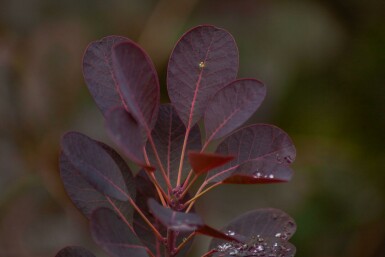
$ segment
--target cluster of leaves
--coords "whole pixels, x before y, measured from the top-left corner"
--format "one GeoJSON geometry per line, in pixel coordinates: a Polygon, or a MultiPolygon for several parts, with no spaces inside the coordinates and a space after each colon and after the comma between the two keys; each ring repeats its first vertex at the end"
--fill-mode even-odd
{"type": "MultiPolygon", "coordinates": [[[[265,86],[257,79],[237,79],[238,63],[238,50],[233,37],[225,30],[213,26],[206,25],[196,27],[184,34],[175,46],[168,63],[167,84],[171,104],[160,104],[160,94],[158,76],[150,59],[140,46],[125,37],[110,36],[91,43],[85,52],[83,66],[84,77],[89,90],[105,118],[108,134],[123,154],[141,169],[134,175],[120,155],[109,146],[77,132],[69,132],[63,136],[61,143],[60,172],[66,191],[79,210],[89,219],[93,239],[112,257],[185,256],[196,234],[204,234],[214,238],[204,256],[295,256],[295,247],[287,241],[296,229],[293,219],[281,211],[274,209],[257,209],[238,217],[220,230],[208,226],[195,211],[193,205],[198,198],[217,185],[233,183],[244,184],[287,182],[292,176],[290,165],[295,157],[295,149],[291,140],[285,132],[273,125],[255,124],[235,130],[249,119],[263,101],[266,91],[265,86]],[[188,193],[191,187],[202,174],[206,176],[198,190],[188,193]],[[208,144],[222,139],[214,153],[206,153],[208,144]],[[204,137],[198,124],[203,119],[204,137]]],[[[81,247],[69,246],[59,252],[56,257],[89,257],[94,255],[81,247]]]]}

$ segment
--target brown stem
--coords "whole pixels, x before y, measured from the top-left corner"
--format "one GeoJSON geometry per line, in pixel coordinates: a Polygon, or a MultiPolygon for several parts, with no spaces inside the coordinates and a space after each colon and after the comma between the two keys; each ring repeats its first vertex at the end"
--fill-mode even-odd
{"type": "Polygon", "coordinates": [[[190,127],[189,125],[186,129],[186,131],[181,154],[179,167],[178,171],[177,182],[177,186],[179,186],[180,185],[182,172],[184,159],[186,147],[190,131],[190,127]]]}
{"type": "Polygon", "coordinates": [[[188,237],[183,239],[183,240],[175,250],[173,253],[174,255],[178,254],[181,249],[185,246],[187,242],[194,238],[194,237],[196,233],[195,231],[191,233],[188,237]]]}
{"type": "MultiPolygon", "coordinates": [[[[161,201],[163,206],[167,206],[165,199],[169,199],[168,198],[166,194],[162,188],[159,184],[154,175],[153,172],[147,171],[146,169],[147,174],[154,185],[157,191],[159,197],[161,201]]],[[[150,164],[147,153],[145,148],[143,148],[143,151],[145,159],[147,165],[150,166],[150,164]]]]}
{"type": "Polygon", "coordinates": [[[158,164],[162,175],[164,179],[169,191],[173,190],[172,189],[172,188],[169,178],[168,178],[161,161],[155,145],[153,139],[151,135],[148,135],[148,138],[151,146],[153,150],[158,164]]]}
{"type": "Polygon", "coordinates": [[[200,257],[208,257],[212,255],[214,253],[218,251],[214,249],[211,250],[200,257]]]}
{"type": "Polygon", "coordinates": [[[127,195],[128,198],[130,203],[139,214],[142,218],[147,224],[151,229],[157,238],[161,241],[165,241],[165,239],[160,233],[153,225],[144,214],[141,209],[140,209],[129,195],[127,195]]]}

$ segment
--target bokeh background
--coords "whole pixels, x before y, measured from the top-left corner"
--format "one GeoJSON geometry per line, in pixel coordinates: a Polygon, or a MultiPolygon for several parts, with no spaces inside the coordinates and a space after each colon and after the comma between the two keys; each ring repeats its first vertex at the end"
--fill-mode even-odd
{"type": "MultiPolygon", "coordinates": [[[[64,1],[42,0],[0,0],[0,257],[36,257],[53,256],[62,247],[73,244],[86,246],[101,256],[105,256],[90,238],[86,221],[67,198],[59,178],[58,159],[60,137],[66,130],[78,130],[102,141],[109,142],[105,134],[102,116],[87,91],[81,72],[82,54],[89,42],[111,34],[124,35],[140,43],[153,58],[162,82],[162,101],[166,102],[165,79],[167,61],[173,45],[184,31],[196,25],[208,23],[225,28],[234,35],[240,50],[240,77],[255,77],[265,82],[268,89],[268,95],[263,105],[250,122],[272,123],[284,129],[293,138],[299,154],[294,164],[295,176],[290,183],[277,185],[225,186],[215,189],[199,201],[197,207],[207,222],[218,228],[242,212],[256,208],[273,207],[284,210],[297,220],[298,230],[292,241],[297,247],[297,257],[385,257],[385,30],[385,2],[380,0],[315,0],[283,1],[253,0],[93,0],[68,0],[64,1]]],[[[200,256],[207,248],[208,238],[200,237],[196,241],[190,256],[200,256]]]]}

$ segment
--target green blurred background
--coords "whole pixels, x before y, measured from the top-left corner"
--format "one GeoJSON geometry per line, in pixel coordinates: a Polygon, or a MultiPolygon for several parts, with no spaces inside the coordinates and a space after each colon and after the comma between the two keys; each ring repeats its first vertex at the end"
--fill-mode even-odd
{"type": "MultiPolygon", "coordinates": [[[[297,257],[385,257],[385,25],[385,1],[333,0],[291,1],[245,0],[124,0],[82,0],[53,1],[47,0],[0,0],[0,257],[36,257],[53,256],[62,247],[73,244],[86,246],[101,256],[105,256],[90,238],[86,221],[67,198],[59,178],[58,166],[59,138],[65,130],[77,130],[108,143],[102,117],[86,89],[81,72],[82,54],[89,42],[111,34],[124,35],[140,43],[154,60],[162,82],[163,102],[167,101],[165,86],[165,74],[168,57],[175,42],[185,30],[199,24],[212,24],[226,29],[234,35],[240,50],[240,77],[255,77],[265,82],[268,89],[268,97],[251,122],[272,123],[284,129],[294,140],[298,154],[294,167],[295,175],[291,183],[275,185],[224,186],[212,191],[199,201],[197,207],[207,222],[218,228],[242,212],[256,208],[271,207],[282,209],[294,217],[298,224],[298,230],[292,241],[297,247],[297,257]]],[[[208,244],[208,238],[198,237],[190,256],[201,256],[208,244]]]]}

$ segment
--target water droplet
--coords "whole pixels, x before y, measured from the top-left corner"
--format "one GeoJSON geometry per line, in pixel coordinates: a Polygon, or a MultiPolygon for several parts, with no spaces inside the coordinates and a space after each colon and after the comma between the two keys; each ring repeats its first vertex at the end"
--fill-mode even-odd
{"type": "Polygon", "coordinates": [[[272,175],[271,173],[269,176],[270,179],[273,179],[274,177],[273,173],[272,175]]]}
{"type": "Polygon", "coordinates": [[[264,251],[265,249],[263,245],[258,245],[256,248],[257,251],[260,252],[264,251]]]}
{"type": "Polygon", "coordinates": [[[229,253],[229,255],[233,256],[238,254],[240,252],[236,249],[232,249],[229,253]]]}
{"type": "Polygon", "coordinates": [[[277,233],[276,232],[275,237],[279,238],[283,235],[281,233],[277,233]]]}
{"type": "Polygon", "coordinates": [[[201,69],[205,68],[205,61],[204,63],[203,61],[199,63],[199,68],[201,69]]]}
{"type": "Polygon", "coordinates": [[[218,250],[218,251],[222,252],[226,251],[233,246],[231,245],[233,244],[231,244],[227,242],[225,243],[220,245],[219,244],[217,248],[218,250]]]}
{"type": "Polygon", "coordinates": [[[259,178],[263,175],[259,172],[257,172],[255,176],[257,178],[259,178]]]}
{"type": "Polygon", "coordinates": [[[228,230],[226,234],[227,235],[234,236],[235,234],[235,232],[231,230],[228,230]]]}

